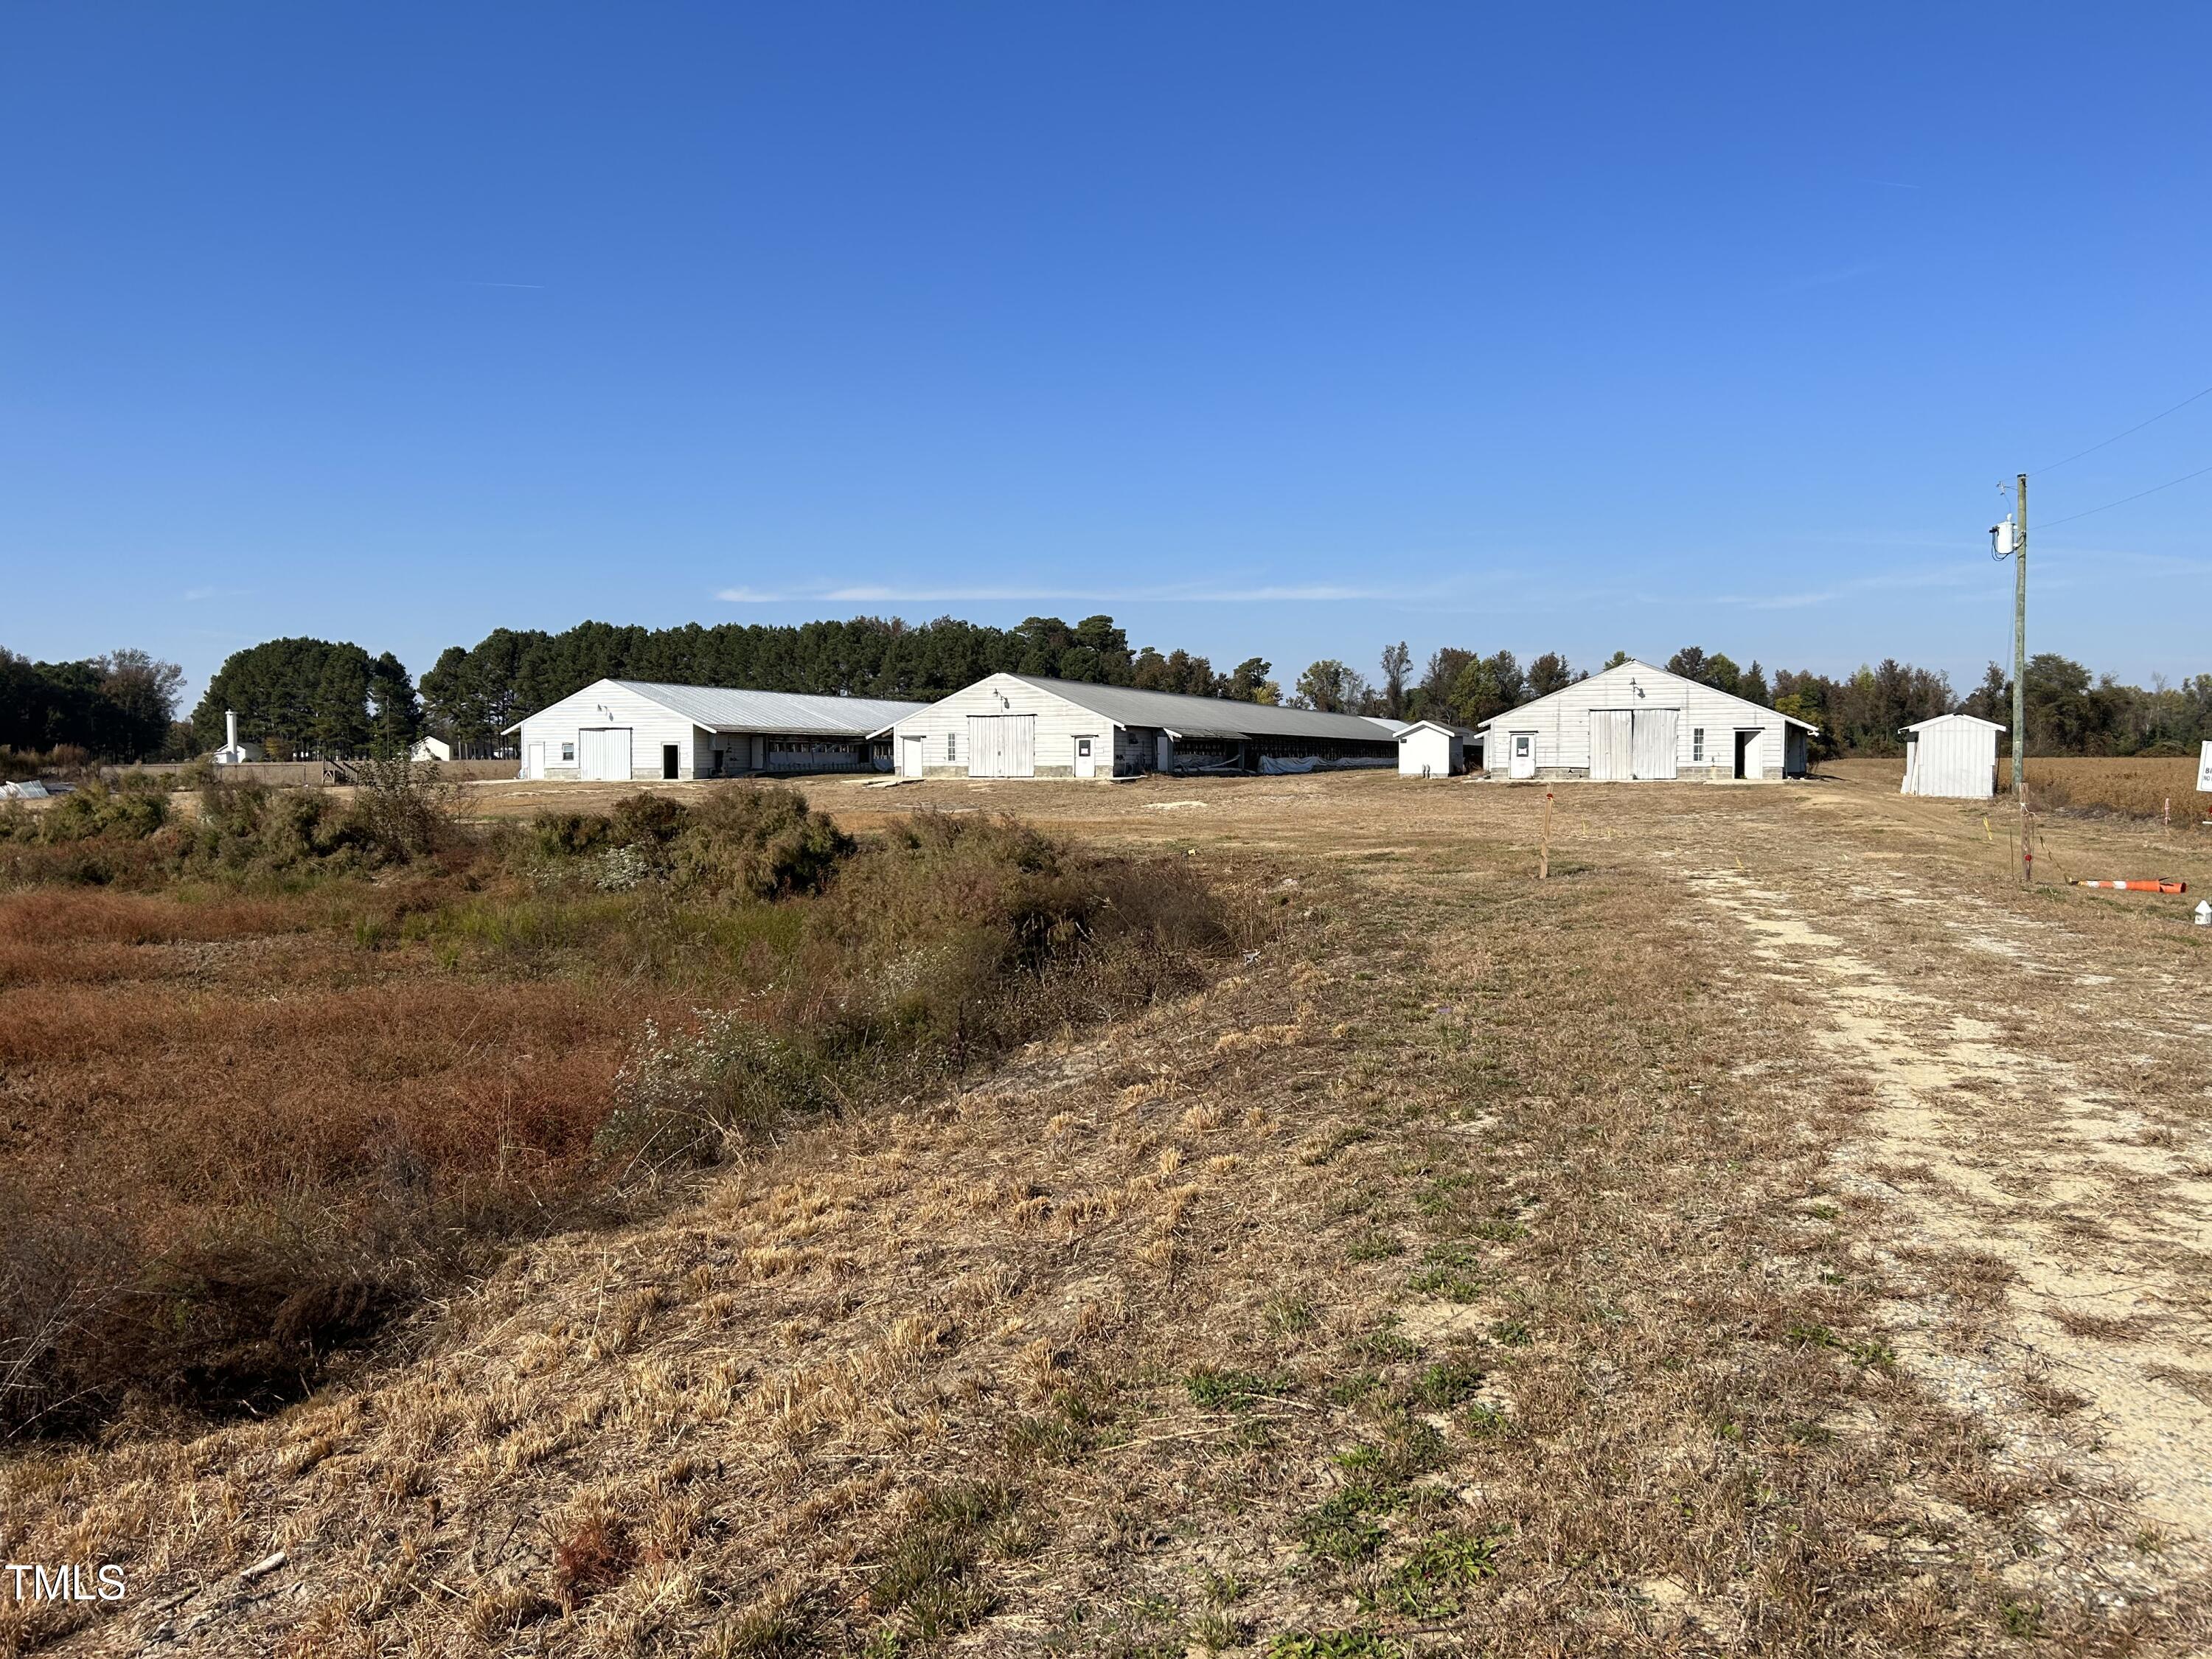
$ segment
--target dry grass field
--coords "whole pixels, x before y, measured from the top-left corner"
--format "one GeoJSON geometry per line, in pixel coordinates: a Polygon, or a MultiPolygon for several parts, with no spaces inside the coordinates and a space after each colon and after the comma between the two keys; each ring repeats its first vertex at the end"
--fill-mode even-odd
{"type": "MultiPolygon", "coordinates": [[[[2212,798],[2197,792],[2197,762],[2194,757],[2029,758],[2027,771],[2030,800],[2038,809],[2165,821],[2169,811],[2175,830],[2199,830],[2212,811],[2212,798]]],[[[1895,790],[1902,776],[1902,761],[1852,759],[1825,763],[1822,770],[1853,782],[1884,782],[1895,790]]],[[[2000,793],[2009,797],[2009,760],[2001,755],[1996,769],[2000,793]]]]}
{"type": "MultiPolygon", "coordinates": [[[[751,1142],[679,1203],[526,1238],[305,1400],[197,1426],[167,1415],[0,1452],[0,1557],[125,1565],[132,1592],[119,1604],[0,1605],[0,1653],[985,1654],[2197,1653],[2212,1636],[2203,1584],[2212,1529],[2211,1020],[2203,991],[2212,939],[2185,919],[2212,872],[2205,839],[2116,820],[2047,819],[2039,869],[2189,880],[2188,899],[2014,886],[2003,824],[1867,777],[1760,788],[1583,786],[1558,791],[1548,882],[1534,882],[1540,788],[1357,775],[1098,785],[809,785],[810,799],[864,837],[921,806],[956,816],[1017,810],[1056,835],[1176,874],[1244,915],[1243,945],[1188,993],[1065,1004],[1053,1031],[988,1065],[751,1142]]],[[[335,983],[433,1024],[447,1060],[574,1101],[586,1117],[616,1032],[668,993],[649,975],[625,1002],[608,975],[453,976],[427,934],[381,951],[291,906],[222,921],[41,890],[14,896],[0,1003],[6,1085],[126,1100],[154,1085],[129,1009],[150,1000],[181,1031],[219,1031],[238,939],[268,957],[253,984],[335,983]],[[581,1041],[545,1040],[523,992],[579,994],[581,1041]],[[514,1009],[470,1037],[467,987],[514,1009]],[[50,971],[35,947],[84,915],[50,971]]],[[[250,1113],[204,1036],[161,1110],[250,1113]]],[[[605,804],[605,790],[474,786],[469,807],[494,817],[605,804]]],[[[51,1127],[9,1159],[62,1156],[51,1127]]]]}

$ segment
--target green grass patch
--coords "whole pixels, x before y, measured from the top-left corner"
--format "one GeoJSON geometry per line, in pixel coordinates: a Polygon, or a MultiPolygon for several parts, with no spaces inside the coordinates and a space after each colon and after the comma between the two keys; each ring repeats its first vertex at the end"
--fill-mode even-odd
{"type": "Polygon", "coordinates": [[[1407,1617],[1423,1619],[1449,1618],[1463,1611],[1466,1593],[1484,1579],[1496,1577],[1495,1551],[1506,1534],[1475,1535],[1448,1532],[1425,1540],[1412,1558],[1388,1576],[1374,1597],[1379,1607],[1407,1617]]]}
{"type": "Polygon", "coordinates": [[[1284,1395],[1296,1385],[1288,1380],[1247,1371],[1201,1367],[1190,1371],[1183,1380],[1192,1404],[1205,1411],[1249,1411],[1256,1398],[1284,1395]]]}
{"type": "Polygon", "coordinates": [[[1378,1553],[1389,1534],[1377,1518],[1398,1507],[1398,1494],[1361,1480],[1348,1483],[1299,1520],[1297,1532],[1301,1545],[1314,1556],[1347,1565],[1368,1560],[1378,1553]]]}

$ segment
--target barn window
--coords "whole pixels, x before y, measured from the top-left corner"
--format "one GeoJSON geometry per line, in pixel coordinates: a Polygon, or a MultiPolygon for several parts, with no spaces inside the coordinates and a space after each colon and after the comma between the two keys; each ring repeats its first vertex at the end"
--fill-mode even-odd
{"type": "Polygon", "coordinates": [[[951,762],[956,760],[956,735],[949,731],[946,735],[945,760],[951,762]]]}
{"type": "Polygon", "coordinates": [[[1692,758],[1694,763],[1705,760],[1705,728],[1696,726],[1692,731],[1692,758]]]}
{"type": "Polygon", "coordinates": [[[565,763],[574,763],[575,757],[575,744],[572,742],[565,742],[561,744],[561,759],[565,763]]]}

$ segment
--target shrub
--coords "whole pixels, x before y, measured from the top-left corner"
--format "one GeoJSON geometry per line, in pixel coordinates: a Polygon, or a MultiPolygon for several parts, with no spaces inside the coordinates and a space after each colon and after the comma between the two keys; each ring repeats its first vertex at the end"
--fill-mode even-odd
{"type": "Polygon", "coordinates": [[[731,1144],[763,1139],[788,1117],[819,1113],[834,1103],[817,1060],[805,1045],[775,1036],[734,1012],[709,1013],[695,1032],[664,1034],[650,1021],[638,1051],[617,1078],[617,1107],[599,1136],[601,1152],[623,1157],[630,1166],[662,1166],[674,1161],[712,1162],[731,1144]]]}
{"type": "Polygon", "coordinates": [[[88,784],[61,798],[52,807],[38,815],[25,814],[35,826],[39,838],[52,845],[109,836],[127,839],[145,839],[161,829],[168,818],[166,797],[143,787],[112,787],[98,782],[88,784]]]}
{"type": "Polygon", "coordinates": [[[1065,1019],[1100,1017],[1190,982],[1198,962],[1224,946],[1228,934],[1217,907],[1198,878],[1178,864],[1075,856],[1038,830],[1012,819],[927,813],[894,825],[886,841],[851,860],[809,921],[813,945],[872,965],[866,984],[844,998],[844,1015],[855,1029],[941,1046],[956,1061],[971,1048],[1019,1040],[1065,1019]]]}
{"type": "Polygon", "coordinates": [[[436,854],[453,842],[456,829],[458,788],[446,781],[436,763],[416,763],[404,756],[362,763],[356,769],[361,783],[348,816],[348,826],[357,832],[361,846],[379,862],[397,865],[436,854]]]}
{"type": "Polygon", "coordinates": [[[720,792],[694,809],[672,840],[672,877],[678,889],[699,896],[732,899],[775,899],[820,892],[839,866],[854,854],[856,844],[828,817],[811,809],[802,794],[787,789],[767,788],[720,792]]]}
{"type": "Polygon", "coordinates": [[[592,852],[609,844],[612,831],[611,819],[602,814],[541,811],[533,818],[532,828],[536,843],[542,852],[556,857],[573,857],[592,852]]]}
{"type": "Polygon", "coordinates": [[[641,791],[622,799],[614,805],[611,823],[611,840],[620,845],[665,845],[685,828],[691,816],[682,804],[670,798],[641,791]]]}

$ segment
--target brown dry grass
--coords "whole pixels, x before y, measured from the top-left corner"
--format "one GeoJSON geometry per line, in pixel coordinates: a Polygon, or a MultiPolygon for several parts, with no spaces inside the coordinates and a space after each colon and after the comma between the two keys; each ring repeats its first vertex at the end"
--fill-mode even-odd
{"type": "MultiPolygon", "coordinates": [[[[2197,761],[2192,757],[2031,758],[2027,768],[2030,802],[2034,808],[2163,822],[2169,807],[2174,831],[2196,830],[2212,812],[2212,799],[2197,792],[2197,761]]],[[[1859,784],[1899,787],[1903,763],[1895,760],[1845,759],[1824,763],[1820,771],[1859,784]]],[[[2009,761],[1999,756],[1996,806],[2009,808],[2009,761]]]]}
{"type": "Polygon", "coordinates": [[[357,1341],[406,1297],[483,1261],[483,1245],[576,1219],[586,1206],[650,1196],[653,1178],[714,1157],[727,1139],[775,1133],[793,1109],[835,1109],[936,1081],[1074,1008],[1138,1005],[1222,943],[1210,902],[1182,870],[1086,862],[1015,826],[963,820],[906,828],[845,863],[835,890],[779,903],[696,900],[654,879],[599,891],[591,861],[514,864],[496,848],[382,878],[313,879],[287,893],[197,882],[162,893],[31,887],[0,894],[0,1200],[11,1221],[0,1246],[0,1427],[81,1428],[130,1398],[255,1407],[297,1390],[334,1346],[357,1341]],[[663,1064],[698,1027],[733,1045],[713,1086],[663,1064]],[[718,1026],[700,1010],[736,1011],[718,1026]]]}
{"type": "Polygon", "coordinates": [[[2194,757],[2116,758],[2031,758],[2027,768],[2031,802],[2070,811],[2101,812],[2142,819],[2162,818],[2170,811],[2175,827],[2193,829],[2212,811],[2212,799],[2197,792],[2197,762],[2194,757]]]}
{"type": "MultiPolygon", "coordinates": [[[[0,1474],[0,1554],[126,1559],[142,1591],[126,1608],[0,1609],[0,1638],[119,1653],[162,1629],[188,1652],[1161,1653],[1245,1647],[1283,1658],[1387,1652],[2182,1653],[2206,1634],[2185,1568],[2144,1544],[2142,1577],[2115,1579],[2108,1549],[2160,1537],[2080,1446],[2014,1455],[2009,1425],[1955,1397],[1899,1334],[1918,1316],[2001,1332],[2026,1279],[1988,1247],[1899,1236],[1887,1201],[1841,1179],[1871,1099],[1863,1074],[1812,1040],[1834,1016],[1836,989],[1698,900],[1692,878],[1726,871],[1796,896],[1946,1020],[1972,1010],[1972,942],[1895,895],[1909,878],[1975,902],[1974,939],[2041,927],[2065,968],[2146,979],[2199,964],[2188,935],[2067,890],[2014,899],[1974,815],[1848,789],[1560,791],[1551,884],[1531,883],[1539,795],[1500,787],[1323,778],[1130,788],[885,792],[961,805],[1012,801],[1184,860],[1282,917],[1285,933],[1203,993],[1138,1016],[1080,1018],[988,1080],[799,1132],[713,1185],[700,1205],[629,1229],[545,1240],[451,1306],[417,1352],[262,1422],[21,1455],[0,1474]],[[1143,808],[1166,790],[1206,803],[1165,825],[1143,808]],[[281,1547],[290,1565],[246,1585],[237,1570],[281,1547]]],[[[2081,1059],[2041,1001],[2019,1036],[2054,1067],[2081,1059]]],[[[2182,1073],[2148,1035],[2154,1064],[2112,1063],[2159,1103],[2182,1073]]],[[[2038,1371],[2041,1421],[2090,1414],[2038,1371]]],[[[2106,1006],[2072,970],[2031,994],[2106,1006]]],[[[853,789],[837,805],[855,826],[884,799],[853,789]]],[[[2119,855],[2061,825],[2068,856],[2119,855]]]]}

